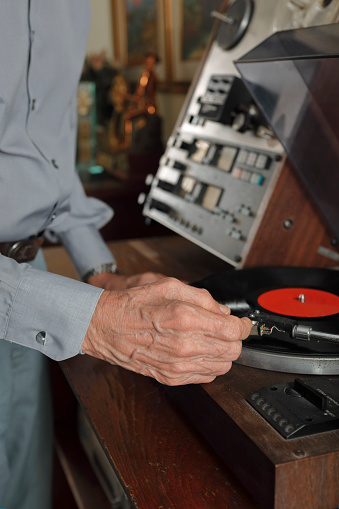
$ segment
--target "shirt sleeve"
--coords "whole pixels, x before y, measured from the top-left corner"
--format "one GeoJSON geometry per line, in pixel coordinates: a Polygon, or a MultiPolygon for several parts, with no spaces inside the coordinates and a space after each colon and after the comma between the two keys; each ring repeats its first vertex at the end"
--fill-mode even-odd
{"type": "Polygon", "coordinates": [[[113,210],[106,204],[97,199],[86,196],[81,182],[77,173],[75,173],[72,191],[66,203],[61,204],[57,210],[56,218],[51,224],[45,233],[46,237],[53,241],[59,241],[63,244],[69,255],[79,275],[82,276],[91,269],[99,265],[109,263],[115,262],[114,257],[103,240],[98,230],[108,222],[113,216],[113,210]]]}
{"type": "Polygon", "coordinates": [[[38,350],[49,357],[59,361],[75,356],[81,351],[81,346],[94,311],[100,296],[103,290],[72,279],[35,269],[27,264],[18,264],[14,260],[0,255],[0,338],[20,345],[38,350]]]}

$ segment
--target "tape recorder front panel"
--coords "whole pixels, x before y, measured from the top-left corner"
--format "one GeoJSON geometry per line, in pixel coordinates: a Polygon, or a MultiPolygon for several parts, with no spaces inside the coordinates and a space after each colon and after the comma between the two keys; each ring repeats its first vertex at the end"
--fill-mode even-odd
{"type": "MultiPolygon", "coordinates": [[[[221,22],[196,78],[178,122],[168,142],[158,170],[154,178],[150,177],[150,191],[144,202],[143,214],[159,222],[223,259],[235,267],[243,265],[259,227],[284,163],[285,155],[282,145],[275,137],[247,90],[233,62],[272,33],[284,9],[291,13],[290,22],[299,8],[294,2],[275,3],[262,0],[234,0],[226,13],[233,10],[243,12],[248,26],[242,29],[242,36],[225,48],[223,30],[227,34],[227,23],[221,22]]],[[[237,20],[240,26],[243,20],[237,20]]]]}
{"type": "Polygon", "coordinates": [[[152,185],[152,191],[147,202],[147,215],[170,227],[233,264],[240,262],[244,248],[258,219],[265,195],[270,192],[270,182],[274,178],[279,167],[278,161],[280,157],[279,153],[248,144],[239,145],[233,140],[226,143],[222,138],[204,136],[199,128],[179,133],[161,161],[160,167],[152,185]]]}

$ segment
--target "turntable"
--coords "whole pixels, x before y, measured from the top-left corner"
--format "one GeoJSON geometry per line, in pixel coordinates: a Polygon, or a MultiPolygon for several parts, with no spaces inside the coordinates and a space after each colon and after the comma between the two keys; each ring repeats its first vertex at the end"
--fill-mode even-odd
{"type": "Polygon", "coordinates": [[[262,369],[303,374],[339,375],[339,271],[324,269],[297,267],[267,267],[246,269],[213,275],[195,284],[196,286],[207,289],[217,301],[228,306],[236,316],[249,316],[253,324],[251,336],[244,342],[243,351],[238,363],[262,369]]]}

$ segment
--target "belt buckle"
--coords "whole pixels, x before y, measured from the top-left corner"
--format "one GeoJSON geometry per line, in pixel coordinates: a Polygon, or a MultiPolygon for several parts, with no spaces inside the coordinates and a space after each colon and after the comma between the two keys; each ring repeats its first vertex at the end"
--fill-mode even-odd
{"type": "Polygon", "coordinates": [[[27,239],[16,242],[10,247],[8,251],[7,256],[14,259],[19,263],[28,262],[34,259],[39,249],[43,243],[43,237],[37,237],[32,239],[27,239]]]}

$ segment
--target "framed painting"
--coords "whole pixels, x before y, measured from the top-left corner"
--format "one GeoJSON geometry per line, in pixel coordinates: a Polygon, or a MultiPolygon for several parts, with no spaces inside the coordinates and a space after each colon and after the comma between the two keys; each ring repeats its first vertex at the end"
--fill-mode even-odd
{"type": "Polygon", "coordinates": [[[181,0],[181,16],[182,28],[180,36],[180,40],[181,44],[180,49],[180,57],[181,61],[200,60],[208,44],[214,21],[211,15],[211,11],[220,9],[220,0],[181,0]]]}
{"type": "Polygon", "coordinates": [[[140,73],[140,69],[144,64],[145,54],[150,51],[158,55],[160,62],[157,66],[157,73],[162,81],[165,77],[165,61],[164,15],[163,0],[111,0],[112,12],[113,36],[114,59],[118,66],[125,68],[128,76],[132,78],[140,73]]]}
{"type": "Polygon", "coordinates": [[[144,61],[145,53],[149,51],[155,52],[159,57],[159,64],[157,64],[157,74],[160,80],[168,83],[179,82],[191,82],[199,62],[207,46],[211,33],[214,21],[211,15],[211,11],[220,9],[223,0],[111,0],[113,28],[113,38],[114,54],[116,63],[125,69],[130,77],[139,73],[144,61]]]}
{"type": "Polygon", "coordinates": [[[172,63],[168,66],[169,72],[169,79],[175,81],[191,81],[207,46],[211,35],[214,22],[214,18],[210,15],[213,10],[220,10],[221,6],[224,2],[221,0],[171,0],[167,5],[166,19],[167,25],[167,50],[168,60],[172,63]]]}
{"type": "Polygon", "coordinates": [[[125,5],[126,9],[127,41],[128,65],[137,65],[143,63],[145,55],[148,51],[157,52],[158,48],[158,36],[157,13],[156,0],[127,0],[125,5]]]}

